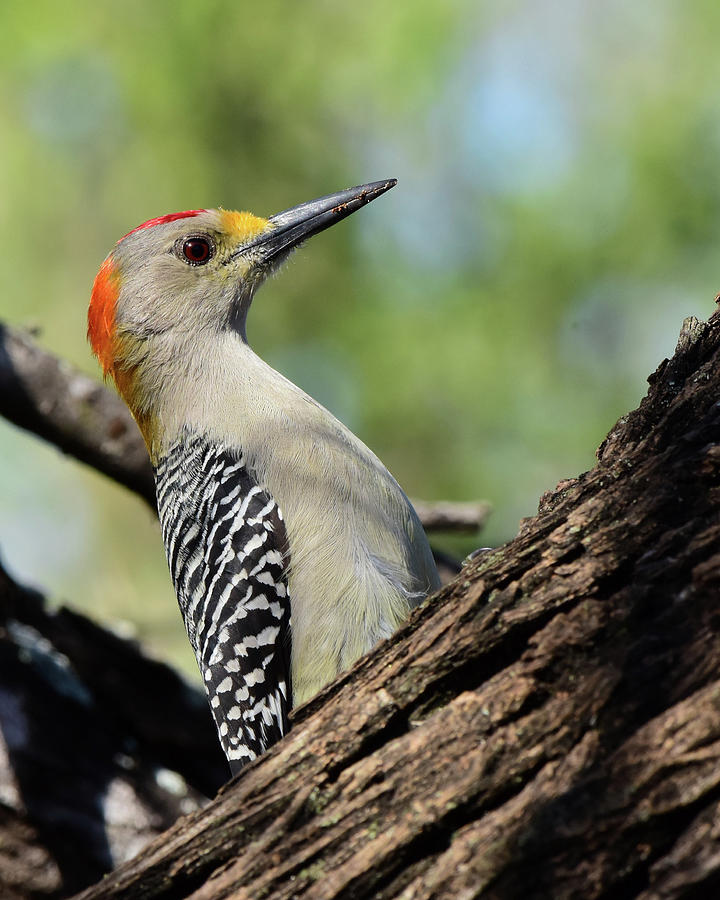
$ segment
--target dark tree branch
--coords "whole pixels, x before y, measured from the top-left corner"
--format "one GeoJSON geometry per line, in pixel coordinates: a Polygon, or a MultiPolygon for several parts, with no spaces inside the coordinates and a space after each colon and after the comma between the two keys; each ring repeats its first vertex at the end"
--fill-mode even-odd
{"type": "Polygon", "coordinates": [[[425,604],[401,630],[296,713],[292,733],[237,777],[209,807],[184,819],[82,898],[141,898],[311,897],[315,898],[468,897],[710,897],[720,889],[717,825],[720,799],[720,451],[720,315],[706,325],[687,321],[675,357],[660,366],[639,409],[619,421],[600,449],[597,467],[549,492],[512,542],[471,562],[454,582],[425,604]]]}
{"type": "Polygon", "coordinates": [[[487,522],[492,508],[489,502],[454,502],[442,501],[434,503],[418,500],[412,500],[413,504],[422,522],[424,529],[429,532],[450,532],[471,534],[479,532],[487,522]]]}
{"type": "Polygon", "coordinates": [[[155,494],[153,475],[143,440],[132,417],[123,402],[116,394],[41,348],[27,334],[0,324],[0,414],[18,426],[32,432],[137,493],[154,506],[155,494]]]}
{"type": "MultiPolygon", "coordinates": [[[[153,475],[143,439],[128,409],[116,393],[39,347],[30,335],[0,323],[0,414],[18,426],[32,432],[135,492],[155,508],[155,492],[153,475]]],[[[491,510],[488,503],[423,502],[418,500],[415,505],[426,530],[476,534],[484,525],[491,510]]]]}
{"type": "Polygon", "coordinates": [[[204,693],[192,688],[167,666],[144,655],[137,646],[64,607],[52,611],[39,593],[19,586],[0,565],[0,859],[0,897],[9,898],[59,897],[80,889],[131,856],[184,812],[202,805],[228,777],[227,765],[219,747],[204,693]]]}

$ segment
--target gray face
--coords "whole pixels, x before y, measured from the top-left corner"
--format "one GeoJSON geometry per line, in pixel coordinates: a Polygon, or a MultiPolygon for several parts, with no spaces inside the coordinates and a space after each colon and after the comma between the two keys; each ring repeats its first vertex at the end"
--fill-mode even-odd
{"type": "Polygon", "coordinates": [[[266,220],[246,212],[206,210],[175,214],[146,222],[121,240],[111,256],[111,269],[102,268],[94,288],[89,317],[91,342],[106,372],[154,367],[156,379],[160,377],[159,368],[179,354],[191,354],[207,334],[232,329],[245,339],[245,323],[252,296],[265,277],[306,239],[341,220],[395,185],[394,179],[355,187],[288,209],[266,220]]]}
{"type": "Polygon", "coordinates": [[[190,217],[141,228],[131,233],[119,243],[113,255],[121,279],[116,314],[116,327],[122,336],[152,343],[154,337],[175,335],[182,343],[190,336],[199,336],[208,329],[235,328],[244,336],[246,314],[254,291],[271,268],[265,262],[261,244],[254,244],[254,239],[273,228],[268,221],[245,213],[208,210],[190,217]]]}

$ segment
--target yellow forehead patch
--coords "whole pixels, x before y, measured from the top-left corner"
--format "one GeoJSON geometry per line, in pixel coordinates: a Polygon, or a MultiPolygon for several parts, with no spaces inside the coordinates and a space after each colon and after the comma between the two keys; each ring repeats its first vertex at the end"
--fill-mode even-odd
{"type": "Polygon", "coordinates": [[[242,212],[221,210],[221,225],[224,231],[230,235],[240,243],[250,240],[265,231],[268,227],[269,223],[268,219],[262,218],[254,215],[248,212],[242,212]]]}

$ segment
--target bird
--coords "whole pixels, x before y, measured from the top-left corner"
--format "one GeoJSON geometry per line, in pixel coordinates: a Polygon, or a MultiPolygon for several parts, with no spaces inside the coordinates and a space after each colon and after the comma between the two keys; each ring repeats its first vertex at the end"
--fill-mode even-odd
{"type": "Polygon", "coordinates": [[[286,734],[290,709],[311,697],[385,637],[389,637],[419,603],[439,587],[439,577],[425,533],[409,499],[375,454],[330,412],[259,357],[248,344],[246,320],[256,289],[308,238],[337,223],[395,186],[395,178],[348,188],[267,217],[222,209],[195,209],[149,219],[118,240],[94,279],[88,313],[88,339],[105,377],[112,379],[140,428],[154,469],[158,512],[169,569],[189,640],[195,653],[220,740],[233,774],[286,734]]]}

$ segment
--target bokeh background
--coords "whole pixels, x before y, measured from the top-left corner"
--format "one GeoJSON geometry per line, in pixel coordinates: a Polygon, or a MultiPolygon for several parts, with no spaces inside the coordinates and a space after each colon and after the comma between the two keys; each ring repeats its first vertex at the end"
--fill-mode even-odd
{"type": "MultiPolygon", "coordinates": [[[[673,348],[684,315],[709,316],[720,281],[720,4],[698,0],[517,0],[425,0],[357,3],[197,0],[4,4],[0,41],[0,318],[40,329],[42,343],[89,373],[98,373],[85,341],[85,310],[94,273],[115,239],[145,219],[176,210],[219,205],[267,214],[349,185],[393,176],[398,188],[340,226],[312,240],[256,298],[248,329],[254,349],[334,411],[378,453],[411,495],[427,499],[489,499],[496,508],[481,543],[495,545],[512,537],[543,491],[593,465],[595,448],[619,415],[636,405],[646,390],[645,378],[673,348]]],[[[0,421],[0,553],[14,575],[104,619],[133,621],[151,648],[195,672],[169,582],[158,527],[142,501],[0,421]]],[[[479,542],[448,546],[461,554],[479,542]]]]}

